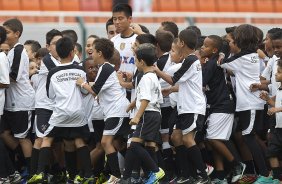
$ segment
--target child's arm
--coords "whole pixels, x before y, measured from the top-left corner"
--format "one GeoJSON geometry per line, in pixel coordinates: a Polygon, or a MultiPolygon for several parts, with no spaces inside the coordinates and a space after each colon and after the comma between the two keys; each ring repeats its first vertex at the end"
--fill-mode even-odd
{"type": "Polygon", "coordinates": [[[157,75],[165,81],[171,85],[174,85],[174,83],[171,76],[166,73],[162,71],[155,65],[154,66],[154,70],[157,75]]]}
{"type": "Polygon", "coordinates": [[[131,89],[135,88],[134,87],[132,83],[133,82],[125,82],[123,79],[123,73],[121,72],[117,72],[117,77],[121,86],[124,88],[131,89]]]}
{"type": "Polygon", "coordinates": [[[144,113],[147,106],[148,106],[149,102],[148,100],[143,100],[145,99],[141,100],[141,104],[140,107],[137,112],[134,118],[130,120],[132,121],[129,122],[130,125],[137,125],[139,122],[141,117],[144,113]]]}
{"type": "Polygon", "coordinates": [[[131,102],[128,106],[126,110],[127,113],[136,107],[136,98],[135,100],[131,102]]]}
{"type": "Polygon", "coordinates": [[[162,89],[162,92],[163,96],[170,96],[168,95],[174,92],[178,92],[179,88],[179,85],[174,85],[176,86],[172,86],[168,88],[162,89]]]}
{"type": "Polygon", "coordinates": [[[258,90],[262,90],[269,91],[268,85],[265,83],[254,83],[250,85],[250,91],[253,92],[254,92],[258,90]]]}
{"type": "Polygon", "coordinates": [[[273,107],[269,109],[267,113],[268,115],[272,115],[278,112],[282,112],[282,107],[273,107]]]}
{"type": "Polygon", "coordinates": [[[273,107],[275,106],[275,102],[276,96],[270,98],[267,92],[266,91],[262,91],[260,94],[260,98],[266,101],[267,103],[268,104],[273,107]]]}
{"type": "Polygon", "coordinates": [[[93,91],[91,86],[86,82],[85,83],[84,79],[81,77],[77,79],[76,84],[78,86],[79,86],[87,91],[95,97],[96,96],[98,95],[93,91]]]}

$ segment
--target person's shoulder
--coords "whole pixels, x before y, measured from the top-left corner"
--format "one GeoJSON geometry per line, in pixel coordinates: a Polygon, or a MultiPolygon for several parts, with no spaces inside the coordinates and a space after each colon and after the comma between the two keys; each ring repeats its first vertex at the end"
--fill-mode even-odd
{"type": "Polygon", "coordinates": [[[118,34],[116,35],[110,39],[113,43],[114,42],[122,37],[120,36],[122,35],[118,34]]]}
{"type": "Polygon", "coordinates": [[[183,63],[188,62],[194,62],[198,60],[199,60],[197,56],[193,54],[190,55],[189,55],[184,59],[183,63]]]}

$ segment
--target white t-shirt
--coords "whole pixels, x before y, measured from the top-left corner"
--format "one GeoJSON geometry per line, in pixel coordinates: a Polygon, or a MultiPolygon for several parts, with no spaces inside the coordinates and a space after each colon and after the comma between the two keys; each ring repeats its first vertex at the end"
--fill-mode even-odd
{"type": "Polygon", "coordinates": [[[119,51],[120,55],[121,62],[120,71],[125,72],[129,72],[133,74],[134,71],[136,66],[135,65],[135,59],[134,54],[132,50],[132,45],[135,41],[137,36],[136,34],[133,34],[129,37],[125,37],[127,38],[122,37],[121,34],[119,34],[115,36],[110,40],[114,43],[114,47],[119,51]]]}
{"type": "MultiPolygon", "coordinates": [[[[0,52],[0,83],[3,84],[10,84],[9,73],[9,69],[7,57],[5,53],[4,52],[0,52]]],[[[0,88],[0,117],[3,113],[3,112],[5,101],[5,88],[0,88]]]]}
{"type": "MultiPolygon", "coordinates": [[[[175,72],[179,70],[181,68],[182,64],[183,63],[179,63],[172,65],[167,71],[167,73],[171,76],[173,76],[175,72]]],[[[178,92],[174,92],[170,94],[169,95],[169,96],[171,107],[173,107],[173,108],[177,106],[178,92]]]]}
{"type": "Polygon", "coordinates": [[[10,85],[8,89],[6,89],[6,95],[5,110],[12,111],[25,111],[32,110],[34,105],[35,93],[35,92],[31,85],[29,78],[29,59],[26,51],[23,46],[19,43],[18,43],[9,51],[8,56],[8,61],[10,69],[9,77],[16,81],[16,82],[11,81],[10,85]]]}
{"type": "Polygon", "coordinates": [[[141,104],[141,100],[148,100],[149,102],[148,106],[146,107],[145,111],[155,111],[160,112],[160,103],[163,103],[163,97],[161,91],[161,87],[158,78],[156,74],[152,72],[147,72],[149,73],[145,73],[141,79],[137,87],[136,94],[137,99],[136,100],[136,108],[139,109],[141,104]]]}
{"type": "Polygon", "coordinates": [[[260,91],[252,92],[250,90],[250,85],[254,83],[259,83],[260,81],[259,77],[260,75],[260,63],[259,58],[257,53],[242,52],[238,54],[233,56],[226,60],[226,62],[221,65],[221,67],[230,70],[234,73],[236,81],[236,95],[237,99],[236,106],[236,110],[237,112],[241,111],[252,110],[260,110],[264,109],[264,106],[265,102],[261,99],[259,97],[260,91]]]}
{"type": "Polygon", "coordinates": [[[179,84],[178,98],[177,102],[177,106],[178,114],[191,113],[205,115],[206,107],[206,102],[205,97],[203,93],[202,76],[202,70],[200,62],[196,56],[194,55],[189,55],[189,56],[185,58],[180,69],[176,71],[172,77],[173,82],[179,84]]]}
{"type": "Polygon", "coordinates": [[[80,77],[86,79],[86,74],[81,67],[76,64],[68,63],[66,64],[60,64],[56,67],[49,71],[46,84],[47,96],[54,102],[54,106],[53,113],[49,121],[49,125],[50,124],[57,127],[79,127],[83,126],[87,124],[87,120],[85,116],[85,111],[83,103],[83,97],[79,86],[76,85],[76,80],[80,77]]]}
{"type": "MultiPolygon", "coordinates": [[[[281,89],[277,89],[275,103],[275,107],[277,108],[281,108],[282,106],[282,91],[281,89]]],[[[276,124],[275,128],[282,128],[282,112],[279,112],[275,114],[276,118],[276,124]]]]}
{"type": "Polygon", "coordinates": [[[100,104],[103,110],[105,121],[107,118],[114,117],[129,117],[129,115],[126,111],[127,106],[129,105],[129,101],[126,97],[126,93],[125,89],[120,86],[117,76],[116,72],[114,69],[113,65],[107,62],[105,62],[99,69],[95,80],[95,84],[92,87],[93,90],[98,96],[100,104]]]}

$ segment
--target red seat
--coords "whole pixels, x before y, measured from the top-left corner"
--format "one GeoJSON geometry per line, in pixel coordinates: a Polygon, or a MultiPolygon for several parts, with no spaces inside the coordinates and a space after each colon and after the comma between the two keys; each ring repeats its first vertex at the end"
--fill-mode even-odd
{"type": "Polygon", "coordinates": [[[30,1],[21,0],[21,4],[22,10],[26,10],[39,11],[41,10],[40,5],[40,1],[38,0],[28,0],[30,1]]]}
{"type": "Polygon", "coordinates": [[[60,11],[61,9],[60,10],[60,5],[59,0],[41,0],[41,9],[44,11],[60,11]]]}
{"type": "Polygon", "coordinates": [[[78,0],[60,0],[61,6],[61,10],[66,11],[79,11],[80,9],[80,1],[78,0]]]}
{"type": "Polygon", "coordinates": [[[197,0],[178,0],[178,7],[179,11],[191,12],[195,12],[198,11],[197,6],[197,0]]]}
{"type": "Polygon", "coordinates": [[[256,11],[259,12],[274,12],[274,6],[275,4],[273,0],[256,0],[256,11]]]}
{"type": "Polygon", "coordinates": [[[80,0],[80,9],[83,11],[99,11],[100,9],[99,0],[80,0]]]}
{"type": "Polygon", "coordinates": [[[2,1],[1,9],[4,10],[21,10],[20,1],[21,0],[2,0],[1,3],[2,1]]]}
{"type": "Polygon", "coordinates": [[[233,0],[217,0],[217,3],[218,11],[223,12],[235,12],[236,10],[235,5],[235,1],[233,0]]]}
{"type": "Polygon", "coordinates": [[[100,10],[103,11],[112,11],[112,0],[103,0],[99,1],[100,3],[100,10]]]}
{"type": "Polygon", "coordinates": [[[237,6],[236,10],[239,12],[254,12],[255,10],[255,5],[254,0],[238,0],[234,1],[236,2],[236,8],[237,6]]]}
{"type": "Polygon", "coordinates": [[[217,9],[215,0],[198,0],[198,9],[202,12],[215,12],[217,9]]]}
{"type": "Polygon", "coordinates": [[[159,11],[166,12],[170,12],[168,11],[173,12],[174,12],[178,11],[177,6],[177,1],[173,0],[159,0],[159,11]]]}

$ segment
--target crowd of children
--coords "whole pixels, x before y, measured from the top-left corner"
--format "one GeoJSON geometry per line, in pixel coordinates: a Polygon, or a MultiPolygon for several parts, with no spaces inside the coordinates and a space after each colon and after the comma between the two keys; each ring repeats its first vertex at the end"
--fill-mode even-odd
{"type": "Polygon", "coordinates": [[[20,20],[15,18],[6,20],[0,28],[0,184],[16,183],[41,184],[45,183],[94,184],[210,184],[244,183],[267,184],[278,184],[282,182],[282,94],[281,90],[282,74],[282,28],[271,28],[264,37],[262,31],[257,27],[247,24],[226,28],[226,35],[221,37],[217,35],[202,36],[200,30],[195,26],[190,26],[179,32],[177,25],[172,22],[162,22],[154,35],[144,26],[132,22],[132,8],[126,4],[117,4],[113,9],[111,18],[106,23],[107,39],[94,35],[88,36],[85,47],[86,59],[82,60],[82,46],[78,43],[75,31],[51,29],[46,35],[46,47],[42,48],[38,41],[26,40],[23,46],[19,41],[24,27],[20,20]]]}

